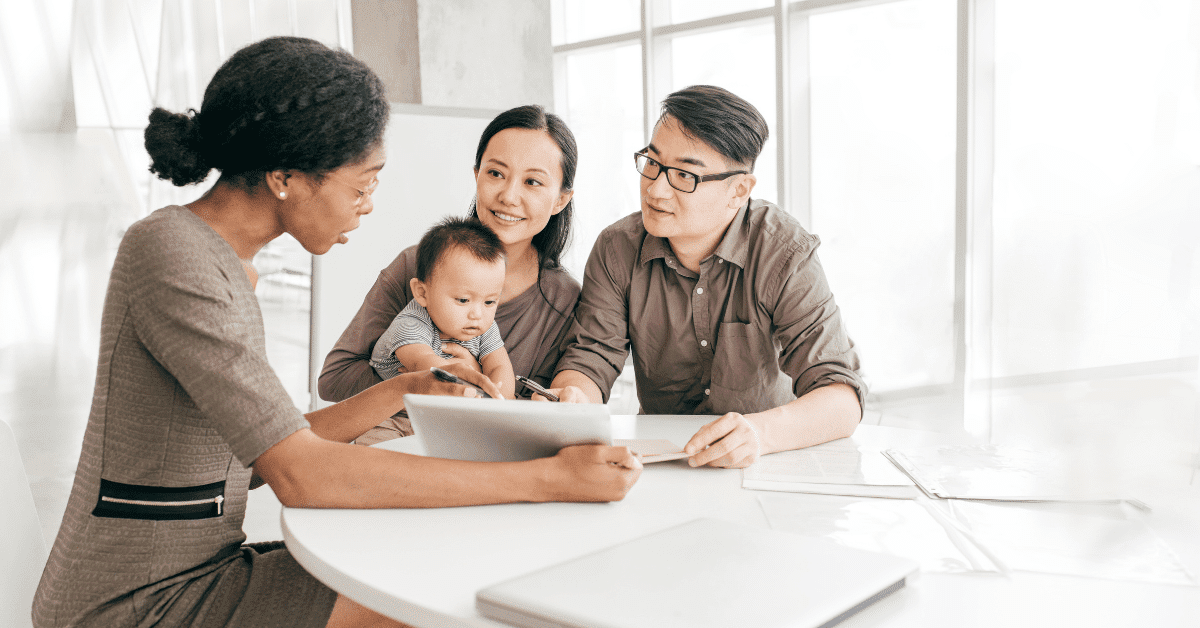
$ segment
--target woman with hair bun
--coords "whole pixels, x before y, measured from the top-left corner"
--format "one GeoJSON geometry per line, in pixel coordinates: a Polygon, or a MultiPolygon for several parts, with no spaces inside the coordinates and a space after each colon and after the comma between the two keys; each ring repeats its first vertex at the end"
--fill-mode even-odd
{"type": "MultiPolygon", "coordinates": [[[[500,113],[486,126],[478,143],[473,169],[477,193],[468,213],[496,233],[504,245],[507,263],[504,287],[495,318],[516,374],[526,375],[544,386],[549,386],[580,294],[580,284],[561,266],[561,255],[569,242],[573,210],[573,182],[578,158],[575,137],[562,119],[537,105],[523,105],[500,113]]],[[[417,246],[403,250],[390,265],[382,270],[359,310],[327,357],[318,381],[318,394],[327,401],[341,401],[384,380],[369,364],[375,346],[391,322],[413,297],[410,282],[416,275],[417,246]]],[[[406,417],[398,414],[357,440],[364,445],[413,433],[406,417]]],[[[465,364],[472,365],[467,352],[458,351],[465,364]]],[[[454,345],[443,345],[448,352],[458,350],[454,345]]]]}
{"type": "MultiPolygon", "coordinates": [[[[155,174],[178,185],[200,182],[214,167],[222,173],[217,183],[193,204],[161,208],[129,228],[116,256],[105,301],[95,393],[71,497],[34,601],[35,627],[182,626],[402,626],[340,596],[304,571],[280,543],[247,545],[241,528],[252,475],[267,482],[286,506],[355,508],[430,507],[525,501],[605,501],[622,499],[639,475],[640,464],[624,447],[568,447],[552,458],[516,463],[475,463],[413,456],[345,444],[403,408],[403,393],[474,395],[472,387],[441,382],[427,371],[400,375],[340,403],[304,416],[296,409],[267,361],[252,258],[268,241],[288,232],[310,252],[321,255],[346,237],[373,208],[371,197],[386,156],[382,140],[389,111],[381,81],[351,54],[305,39],[280,36],[255,43],[230,56],[210,81],[199,112],[176,114],[155,108],[144,136],[155,174]]],[[[495,396],[494,384],[469,368],[452,364],[448,370],[495,396]]]]}

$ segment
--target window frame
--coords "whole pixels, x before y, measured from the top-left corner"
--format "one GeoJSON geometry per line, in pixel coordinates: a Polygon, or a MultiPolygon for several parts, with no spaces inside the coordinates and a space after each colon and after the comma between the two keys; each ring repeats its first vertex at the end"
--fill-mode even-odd
{"type": "MultiPolygon", "coordinates": [[[[998,377],[993,375],[993,207],[996,98],[996,0],[955,0],[956,93],[955,114],[953,324],[952,337],[953,381],[870,394],[869,400],[882,406],[924,398],[950,404],[961,413],[963,430],[988,441],[992,432],[992,391],[1024,386],[1087,381],[1104,378],[1154,375],[1195,369],[1198,357],[1190,355],[1161,360],[998,377]]],[[[640,29],[553,46],[557,97],[565,93],[566,59],[572,53],[637,43],[642,53],[643,132],[648,143],[661,99],[669,92],[671,62],[669,40],[675,36],[730,28],[768,20],[775,24],[776,110],[774,128],[778,189],[776,203],[810,229],[812,222],[812,151],[808,19],[818,14],[905,1],[901,0],[775,0],[774,6],[668,25],[669,0],[641,0],[640,29]]]]}

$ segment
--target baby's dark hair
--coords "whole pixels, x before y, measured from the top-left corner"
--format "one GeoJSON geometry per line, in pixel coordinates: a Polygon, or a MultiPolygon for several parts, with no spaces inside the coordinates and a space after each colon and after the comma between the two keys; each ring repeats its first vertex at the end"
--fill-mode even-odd
{"type": "Polygon", "coordinates": [[[418,244],[416,278],[424,283],[428,280],[434,269],[448,250],[457,247],[465,249],[482,262],[493,263],[504,259],[504,246],[496,234],[475,218],[448,217],[428,230],[418,244]]]}
{"type": "Polygon", "coordinates": [[[282,169],[308,173],[319,180],[329,171],[358,162],[381,143],[390,111],[382,81],[362,62],[343,50],[332,49],[314,40],[295,37],[271,37],[246,46],[228,58],[209,82],[200,111],[190,110],[185,114],[154,108],[145,131],[145,147],[152,160],[150,171],[178,186],[202,182],[213,168],[220,170],[222,180],[251,190],[262,182],[264,173],[282,169]]]}

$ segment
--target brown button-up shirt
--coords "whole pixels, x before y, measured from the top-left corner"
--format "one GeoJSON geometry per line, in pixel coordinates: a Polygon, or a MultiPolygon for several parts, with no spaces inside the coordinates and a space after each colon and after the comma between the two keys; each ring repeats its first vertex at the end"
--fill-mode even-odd
{"type": "Polygon", "coordinates": [[[777,407],[822,386],[841,382],[855,388],[861,405],[867,389],[858,372],[859,361],[815,252],[820,239],[804,230],[795,219],[767,201],[754,200],[739,211],[712,255],[702,261],[699,275],[679,263],[667,240],[647,234],[640,213],[629,215],[605,229],[597,239],[586,267],[582,293],[564,354],[555,371],[577,370],[596,382],[606,400],[631,348],[641,411],[651,414],[712,414],[757,412],[777,407]]]}

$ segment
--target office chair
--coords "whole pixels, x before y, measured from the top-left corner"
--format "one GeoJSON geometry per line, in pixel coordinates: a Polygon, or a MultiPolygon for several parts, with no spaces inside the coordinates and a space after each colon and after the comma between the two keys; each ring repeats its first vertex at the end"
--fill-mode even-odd
{"type": "Polygon", "coordinates": [[[0,510],[0,564],[5,566],[0,572],[0,626],[19,628],[32,627],[31,611],[34,594],[48,556],[48,551],[44,540],[29,483],[15,437],[9,425],[0,419],[0,503],[4,505],[0,510]]]}

